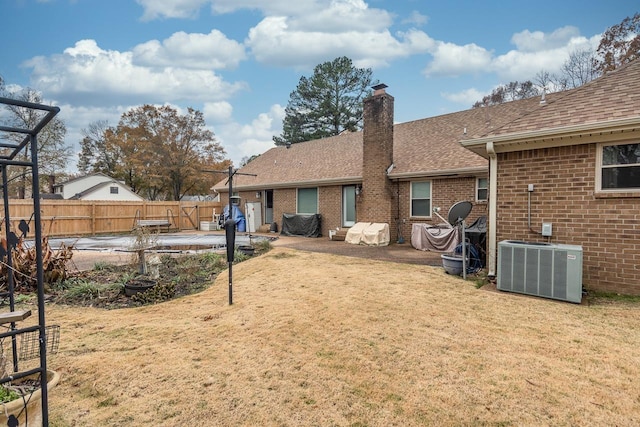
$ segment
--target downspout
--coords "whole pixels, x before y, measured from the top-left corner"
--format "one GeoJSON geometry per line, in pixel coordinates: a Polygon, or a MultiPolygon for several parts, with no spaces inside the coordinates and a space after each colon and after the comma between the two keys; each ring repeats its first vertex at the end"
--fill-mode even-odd
{"type": "Polygon", "coordinates": [[[398,232],[397,241],[398,244],[402,244],[405,242],[404,238],[402,234],[402,221],[400,213],[400,193],[399,180],[396,180],[396,188],[397,210],[397,234],[398,232]]]}
{"type": "Polygon", "coordinates": [[[496,246],[497,234],[496,230],[497,218],[497,171],[498,165],[497,156],[494,147],[493,142],[489,141],[486,145],[486,150],[489,156],[489,170],[490,174],[489,179],[489,212],[488,217],[489,221],[488,228],[489,237],[488,248],[488,276],[492,278],[496,276],[496,246]]]}

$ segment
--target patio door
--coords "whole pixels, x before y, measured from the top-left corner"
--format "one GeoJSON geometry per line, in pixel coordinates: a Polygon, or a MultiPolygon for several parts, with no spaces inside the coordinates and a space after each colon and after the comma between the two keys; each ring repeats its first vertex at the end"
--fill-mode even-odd
{"type": "Polygon", "coordinates": [[[349,185],[347,186],[343,186],[342,197],[342,227],[349,227],[353,226],[356,222],[356,185],[349,185]]]}

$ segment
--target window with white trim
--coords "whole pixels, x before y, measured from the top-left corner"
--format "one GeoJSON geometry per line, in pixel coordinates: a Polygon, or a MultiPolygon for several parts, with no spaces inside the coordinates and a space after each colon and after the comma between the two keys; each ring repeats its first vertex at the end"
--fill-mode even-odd
{"type": "Polygon", "coordinates": [[[317,188],[298,188],[297,191],[297,214],[314,214],[318,213],[318,192],[317,188]]]}
{"type": "Polygon", "coordinates": [[[411,182],[411,217],[431,217],[431,181],[420,181],[418,182],[411,182]]]}
{"type": "Polygon", "coordinates": [[[640,190],[640,143],[625,143],[627,144],[605,145],[601,145],[599,155],[600,159],[599,166],[600,190],[640,190]]]}
{"type": "Polygon", "coordinates": [[[118,194],[119,192],[119,188],[115,186],[111,186],[110,189],[110,194],[118,194]]]}
{"type": "Polygon", "coordinates": [[[488,199],[488,179],[486,178],[477,178],[476,183],[476,201],[481,202],[486,202],[488,199]]]}

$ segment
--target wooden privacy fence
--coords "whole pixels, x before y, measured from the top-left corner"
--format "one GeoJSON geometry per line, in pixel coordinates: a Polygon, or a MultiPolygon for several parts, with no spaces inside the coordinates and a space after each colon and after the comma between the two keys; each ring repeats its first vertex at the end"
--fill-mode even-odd
{"type": "MultiPolygon", "coordinates": [[[[44,200],[40,200],[42,232],[46,236],[72,236],[125,233],[130,232],[133,228],[137,219],[146,220],[169,220],[171,230],[194,230],[199,228],[200,221],[212,221],[214,213],[220,214],[223,208],[221,202],[193,202],[149,201],[145,202],[131,201],[89,201],[67,200],[44,200]]],[[[27,222],[31,230],[29,237],[34,236],[33,215],[33,200],[27,199],[10,199],[8,203],[11,228],[16,234],[20,234],[18,225],[22,219],[27,222]]],[[[5,223],[3,208],[1,225],[4,230],[5,223]]]]}

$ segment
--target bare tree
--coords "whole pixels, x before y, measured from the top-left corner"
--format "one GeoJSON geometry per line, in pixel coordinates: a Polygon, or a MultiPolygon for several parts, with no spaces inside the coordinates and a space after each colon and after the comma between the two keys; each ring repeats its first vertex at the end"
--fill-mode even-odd
{"type": "Polygon", "coordinates": [[[525,99],[536,96],[540,93],[539,88],[530,81],[519,82],[517,81],[507,83],[506,85],[501,85],[496,88],[488,95],[484,96],[482,100],[473,104],[473,108],[476,108],[487,105],[495,105],[516,100],[525,99]]]}
{"type": "MultiPolygon", "coordinates": [[[[47,183],[48,176],[64,175],[67,164],[72,156],[72,146],[65,145],[66,125],[57,115],[41,130],[37,137],[37,150],[39,174],[42,180],[41,186],[47,183]]],[[[15,127],[30,129],[35,127],[42,117],[41,113],[32,109],[8,105],[8,122],[15,127]]],[[[25,198],[27,194],[27,188],[31,182],[31,171],[25,167],[11,169],[9,179],[17,181],[17,186],[9,187],[17,193],[17,198],[25,198]]],[[[7,92],[8,97],[19,100],[34,103],[43,103],[41,95],[34,90],[27,88],[19,92],[7,92]]],[[[21,134],[12,134],[7,137],[17,142],[21,142],[25,136],[21,134]]],[[[31,158],[28,145],[20,155],[25,161],[31,158]]]]}
{"type": "Polygon", "coordinates": [[[117,163],[118,159],[117,153],[108,149],[107,140],[116,130],[109,125],[107,120],[99,120],[89,124],[88,128],[83,128],[81,131],[83,138],[80,143],[81,150],[79,154],[78,169],[81,173],[86,174],[92,172],[98,172],[108,174],[113,171],[117,163]]]}
{"type": "Polygon", "coordinates": [[[565,78],[566,89],[570,89],[579,87],[600,76],[600,72],[595,67],[596,59],[596,55],[594,51],[588,49],[571,51],[569,58],[563,63],[561,69],[562,77],[565,78]]]}

